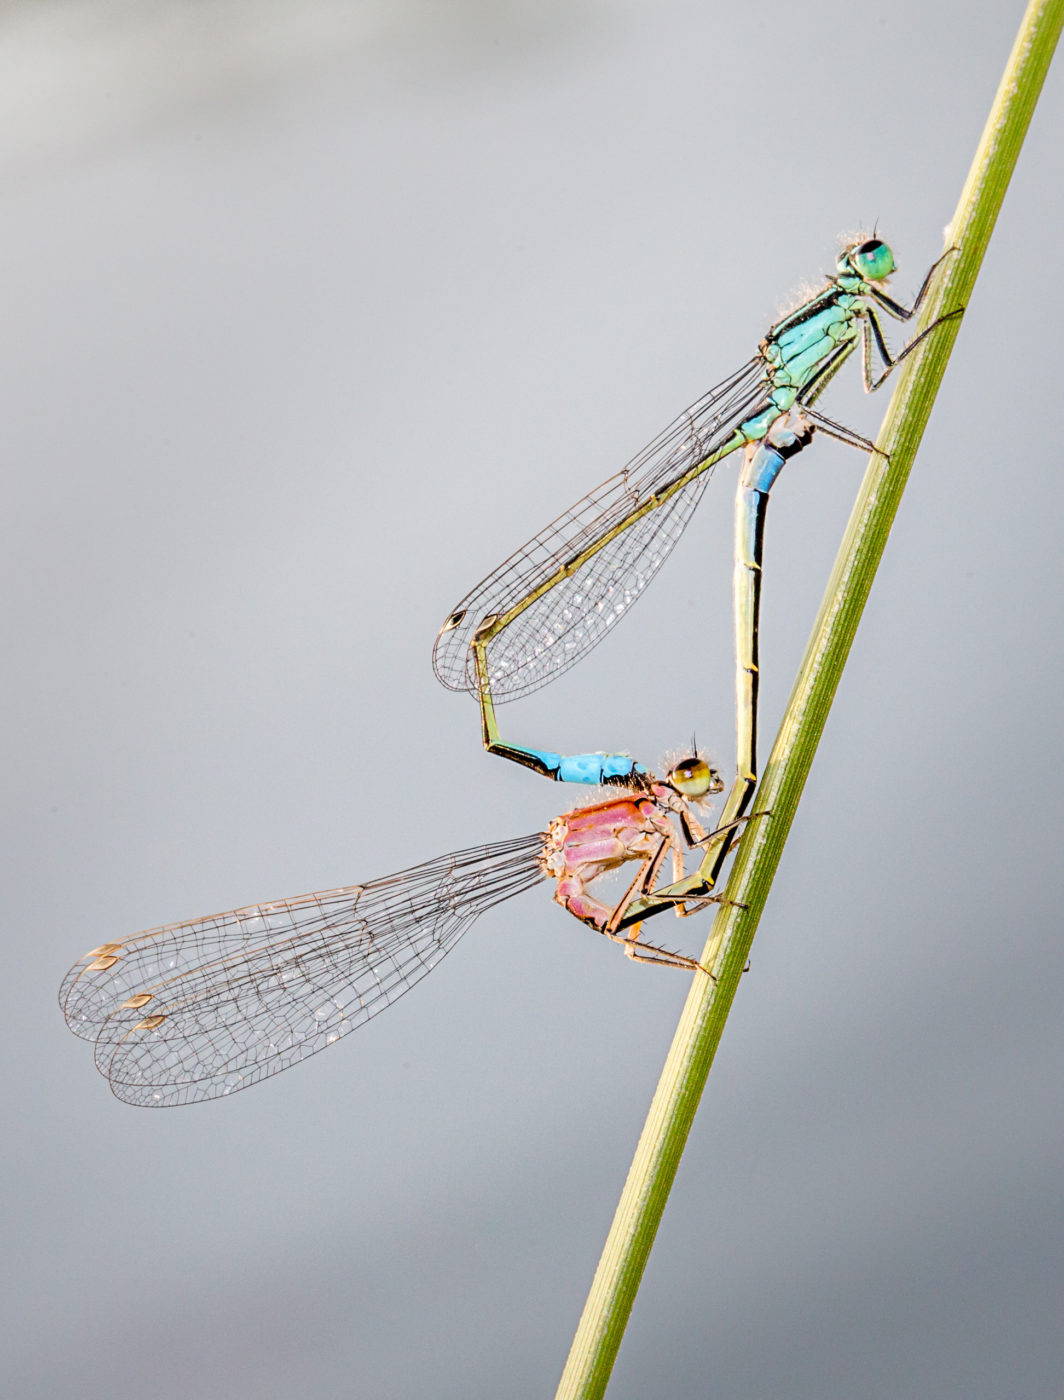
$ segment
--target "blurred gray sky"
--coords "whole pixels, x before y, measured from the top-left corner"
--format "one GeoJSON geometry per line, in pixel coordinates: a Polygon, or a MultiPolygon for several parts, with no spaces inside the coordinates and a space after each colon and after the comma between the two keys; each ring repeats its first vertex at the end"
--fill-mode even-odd
{"type": "MultiPolygon", "coordinates": [[[[437,687],[428,660],[437,625],[465,590],[550,516],[619,465],[681,408],[746,359],[782,302],[831,264],[838,232],[875,221],[896,250],[906,299],[938,251],[1023,7],[925,4],[283,4],[35,2],[0,7],[0,170],[6,259],[4,363],[8,970],[3,982],[6,1393],[26,1397],[544,1396],[552,1393],[686,988],[686,977],[636,967],[534,892],[488,916],[425,985],[334,1052],[232,1100],[162,1114],[117,1103],[54,1006],[60,976],[88,946],[164,921],[382,874],[451,848],[538,829],[568,795],[480,752],[474,705],[437,687]]],[[[1055,869],[1060,828],[1061,576],[1056,274],[1064,84],[1058,66],[1045,90],[855,647],[613,1378],[615,1397],[1056,1396],[1062,1375],[1061,927],[1055,869]]],[[[625,748],[653,763],[691,733],[730,760],[730,471],[723,471],[648,601],[580,669],[502,716],[513,737],[559,749],[625,748]]],[[[783,707],[863,466],[857,455],[823,442],[783,474],[770,515],[763,648],[766,735],[783,707]]],[[[851,372],[831,394],[832,414],[871,432],[885,404],[865,402],[851,372]]]]}

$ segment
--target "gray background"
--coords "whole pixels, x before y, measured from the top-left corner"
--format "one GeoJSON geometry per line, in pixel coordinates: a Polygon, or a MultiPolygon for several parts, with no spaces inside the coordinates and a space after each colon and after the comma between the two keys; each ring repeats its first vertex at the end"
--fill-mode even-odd
{"type": "MultiPolygon", "coordinates": [[[[88,946],[159,922],[379,875],[458,846],[538,829],[570,795],[481,754],[473,703],[438,688],[428,662],[436,627],[465,590],[558,509],[620,465],[686,403],[745,360],[788,295],[831,265],[837,233],[880,221],[908,299],[937,253],[1016,28],[1022,5],[713,3],[37,3],[0,10],[4,282],[6,937],[3,1000],[6,1393],[26,1397],[544,1396],[552,1393],[688,982],[682,974],[638,968],[551,905],[546,887],[488,915],[429,982],[337,1050],[246,1094],[200,1108],[152,1114],[118,1104],[55,1009],[58,980],[88,946]]],[[[853,653],[613,1377],[615,1397],[1058,1396],[1062,1369],[1060,745],[1060,151],[1064,73],[1051,73],[853,653]]],[[[551,747],[628,749],[652,763],[697,733],[727,763],[732,750],[729,564],[732,469],[724,469],[649,600],[580,669],[502,716],[509,735],[551,747]]],[[[766,736],[781,711],[864,464],[824,441],[783,475],[770,515],[763,647],[766,736]]],[[[831,391],[830,412],[869,432],[886,405],[863,400],[854,369],[831,391]]],[[[676,926],[697,949],[703,924],[676,926]]]]}

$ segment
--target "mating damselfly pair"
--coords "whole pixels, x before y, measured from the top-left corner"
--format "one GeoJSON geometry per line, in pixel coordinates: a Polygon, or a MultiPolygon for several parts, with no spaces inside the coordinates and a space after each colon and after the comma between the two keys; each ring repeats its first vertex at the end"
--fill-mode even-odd
{"type": "Polygon", "coordinates": [[[815,405],[846,359],[860,346],[865,388],[874,391],[935,325],[891,356],[879,313],[907,322],[925,301],[937,264],[929,270],[911,308],[891,299],[885,284],[896,269],[891,248],[874,236],[849,242],[823,288],[770,328],[751,361],[689,408],[623,469],[547,526],[468,594],[448,617],[435,643],[434,666],[441,682],[478,698],[484,746],[551,779],[608,787],[607,799],[562,814],[545,833],[458,851],[379,880],[157,928],[92,949],[64,978],[59,998],[70,1029],[95,1043],[96,1064],[120,1099],[149,1107],[206,1100],[249,1086],[326,1047],[391,1003],[439,962],[480,913],[542,881],[554,879],[556,903],[643,961],[700,971],[698,962],[645,940],[643,921],[669,909],[682,916],[710,902],[736,826],[746,816],[756,781],[758,641],[764,526],[769,492],[785,462],[822,433],[870,452],[874,445],[820,413],[815,405]],[[625,754],[563,755],[502,740],[494,706],[529,693],[567,671],[605,636],[645,589],[679,539],[717,463],[737,452],[742,462],[736,499],[734,599],[737,718],[736,776],[716,826],[708,832],[694,811],[725,786],[705,759],[693,752],[658,778],[625,754]],[[635,875],[620,901],[604,904],[589,888],[600,875],[632,863],[635,875]],[[672,855],[672,882],[658,886],[662,864],[672,855]],[[698,870],[684,872],[689,850],[699,853],[698,870]]]}

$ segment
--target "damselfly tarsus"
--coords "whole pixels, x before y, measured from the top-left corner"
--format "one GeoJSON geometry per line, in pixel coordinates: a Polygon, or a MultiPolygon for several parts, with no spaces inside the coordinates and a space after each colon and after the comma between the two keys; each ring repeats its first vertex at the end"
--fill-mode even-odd
{"type": "Polygon", "coordinates": [[[720,778],[699,755],[690,755],[659,780],[646,771],[611,799],[557,817],[547,832],[459,851],[369,883],[259,905],[151,930],[94,948],[69,971],[59,991],[60,1003],[70,1029],[95,1044],[95,1062],[119,1098],[141,1106],[170,1106],[215,1098],[254,1084],[329,1046],[391,1004],[441,960],[481,913],[548,878],[556,881],[555,900],[578,919],[618,943],[637,961],[697,970],[696,960],[641,940],[639,924],[628,917],[630,907],[652,889],[665,856],[672,855],[674,880],[682,877],[684,851],[710,839],[691,808],[724,789],[720,778]],[[599,876],[635,862],[637,873],[622,898],[611,906],[596,898],[591,886],[599,876]]]}
{"type": "MultiPolygon", "coordinates": [[[[843,249],[825,286],[772,326],[752,360],[684,412],[624,468],[552,522],[471,591],[449,615],[435,642],[434,667],[443,685],[476,694],[481,708],[483,742],[488,749],[554,779],[599,781],[607,773],[623,779],[632,761],[617,755],[561,756],[501,739],[494,704],[522,696],[558,677],[597,644],[647,587],[678,540],[716,464],[737,451],[743,456],[735,507],[734,611],[737,714],[737,775],[722,816],[722,826],[744,815],[757,777],[758,640],[764,527],[769,493],[783,465],[821,432],[870,453],[873,443],[822,415],[812,406],[860,343],[865,389],[872,393],[946,316],[913,338],[895,357],[888,348],[879,313],[907,323],[924,303],[940,260],[929,269],[911,308],[892,299],[885,288],[896,269],[892,250],[875,236],[852,241],[843,249]]],[[[708,890],[718,876],[727,843],[720,842],[708,849],[697,877],[658,893],[669,897],[708,890]]],[[[654,899],[641,905],[641,912],[654,913],[654,899]]]]}

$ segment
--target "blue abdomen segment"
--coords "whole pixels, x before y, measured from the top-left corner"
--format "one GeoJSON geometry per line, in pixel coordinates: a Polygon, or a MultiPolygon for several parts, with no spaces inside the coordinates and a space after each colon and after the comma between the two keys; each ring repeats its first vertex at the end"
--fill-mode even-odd
{"type": "Polygon", "coordinates": [[[785,456],[775,447],[762,442],[744,467],[742,479],[744,486],[764,494],[768,494],[784,464],[785,456]]]}
{"type": "Polygon", "coordinates": [[[597,786],[607,784],[615,784],[630,780],[635,774],[643,774],[648,770],[628,756],[597,753],[566,755],[510,744],[509,748],[523,753],[535,760],[545,774],[557,781],[597,786]]]}
{"type": "MultiPolygon", "coordinates": [[[[768,495],[786,460],[795,455],[811,441],[813,426],[799,413],[781,420],[778,416],[754,450],[748,449],[741,477],[741,486],[744,492],[752,491],[768,495]]],[[[750,554],[751,561],[757,556],[750,554]]]]}
{"type": "Polygon", "coordinates": [[[592,753],[562,757],[558,772],[558,780],[595,785],[629,779],[634,775],[645,773],[646,769],[628,756],[592,753]]]}

